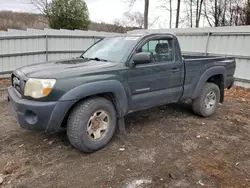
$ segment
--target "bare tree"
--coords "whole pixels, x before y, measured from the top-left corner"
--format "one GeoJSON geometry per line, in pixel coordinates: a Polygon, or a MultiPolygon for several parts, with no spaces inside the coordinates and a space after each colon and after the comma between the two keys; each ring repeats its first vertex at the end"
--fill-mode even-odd
{"type": "Polygon", "coordinates": [[[181,0],[177,0],[177,8],[176,21],[176,28],[178,28],[179,24],[180,10],[180,8],[181,0]]]}
{"type": "MultiPolygon", "coordinates": [[[[116,19],[114,22],[114,25],[121,26],[128,28],[141,29],[144,27],[144,15],[142,13],[138,12],[126,12],[122,15],[124,16],[120,19],[116,19]]],[[[159,19],[159,16],[158,16],[153,19],[149,20],[148,25],[149,28],[153,26],[159,19]]]]}
{"type": "MultiPolygon", "coordinates": [[[[148,20],[149,6],[149,0],[144,0],[144,29],[148,29],[148,20]]],[[[125,0],[125,2],[129,4],[129,8],[131,9],[137,0],[125,0]]]]}
{"type": "Polygon", "coordinates": [[[138,12],[126,12],[123,14],[123,18],[119,20],[115,20],[114,23],[116,25],[118,25],[126,27],[143,28],[144,22],[144,17],[142,13],[138,12]]]}
{"type": "MultiPolygon", "coordinates": [[[[206,0],[205,6],[204,13],[208,22],[210,26],[214,26],[216,27],[220,26],[220,20],[222,17],[222,13],[223,9],[221,5],[222,4],[222,0],[219,0],[219,3],[218,0],[206,0]]],[[[226,1],[228,0],[223,0],[226,1]]]]}
{"type": "Polygon", "coordinates": [[[210,27],[231,26],[245,25],[250,24],[250,0],[183,0],[184,4],[185,4],[185,8],[182,14],[186,17],[182,18],[181,17],[181,21],[184,21],[185,25],[189,27],[200,27],[200,22],[202,16],[203,18],[203,25],[205,21],[206,20],[210,27]]]}
{"type": "Polygon", "coordinates": [[[202,11],[202,8],[204,0],[197,0],[196,5],[196,26],[198,29],[199,25],[202,11]]]}
{"type": "Polygon", "coordinates": [[[249,9],[249,5],[250,7],[249,0],[245,2],[241,0],[207,0],[205,1],[204,10],[204,15],[206,19],[211,27],[228,26],[246,25],[248,22],[248,14],[250,20],[249,9]]]}
{"type": "Polygon", "coordinates": [[[172,28],[172,19],[173,13],[172,4],[172,0],[164,0],[163,3],[158,7],[169,12],[169,28],[172,28]]]}
{"type": "Polygon", "coordinates": [[[144,29],[148,29],[148,19],[149,5],[149,0],[145,0],[144,11],[144,29]]]}
{"type": "Polygon", "coordinates": [[[169,10],[170,14],[170,23],[169,24],[171,29],[172,25],[172,0],[169,0],[169,4],[170,6],[169,10]]]}
{"type": "Polygon", "coordinates": [[[250,0],[247,1],[246,12],[246,25],[250,25],[250,0]]]}
{"type": "Polygon", "coordinates": [[[231,2],[230,0],[229,9],[229,13],[228,15],[229,19],[229,23],[227,20],[226,24],[229,25],[236,25],[234,26],[241,25],[248,25],[248,19],[249,11],[248,6],[249,6],[248,2],[244,3],[240,0],[234,0],[231,2]]]}
{"type": "Polygon", "coordinates": [[[203,11],[203,6],[204,0],[186,0],[184,1],[186,5],[186,9],[184,13],[187,13],[183,15],[189,19],[185,19],[188,21],[188,25],[192,28],[194,25],[195,22],[195,27],[199,27],[201,16],[201,15],[203,11]]]}
{"type": "Polygon", "coordinates": [[[159,20],[159,16],[155,17],[152,21],[149,22],[148,27],[150,28],[159,20]]]}
{"type": "Polygon", "coordinates": [[[190,0],[190,23],[192,29],[193,26],[193,0],[190,0]]]}
{"type": "Polygon", "coordinates": [[[48,1],[46,0],[30,0],[30,3],[38,9],[42,14],[46,15],[46,11],[48,6],[48,1]]]}

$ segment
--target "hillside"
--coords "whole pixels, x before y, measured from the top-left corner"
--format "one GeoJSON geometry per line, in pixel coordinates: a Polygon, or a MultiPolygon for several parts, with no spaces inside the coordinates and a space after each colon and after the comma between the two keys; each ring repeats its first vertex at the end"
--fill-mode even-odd
{"type": "MultiPolygon", "coordinates": [[[[45,17],[43,15],[37,14],[19,12],[5,11],[0,11],[0,30],[4,30],[5,31],[8,29],[19,29],[23,30],[27,28],[41,29],[45,28],[49,28],[49,26],[47,22],[45,17]]],[[[101,23],[92,22],[89,27],[89,30],[101,31],[112,32],[117,32],[122,33],[126,32],[130,30],[136,29],[137,28],[128,27],[124,27],[116,25],[111,24],[101,23]]]]}
{"type": "Polygon", "coordinates": [[[0,30],[7,30],[8,28],[13,29],[22,29],[31,28],[40,29],[47,28],[49,27],[44,16],[38,14],[24,13],[18,12],[4,11],[0,11],[0,30]]]}

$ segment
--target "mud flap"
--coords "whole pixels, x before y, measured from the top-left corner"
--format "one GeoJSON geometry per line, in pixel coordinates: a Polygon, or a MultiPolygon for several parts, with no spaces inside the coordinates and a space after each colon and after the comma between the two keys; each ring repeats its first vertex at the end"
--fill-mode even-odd
{"type": "Polygon", "coordinates": [[[124,118],[119,118],[118,121],[118,134],[122,135],[126,135],[126,131],[124,118]]]}

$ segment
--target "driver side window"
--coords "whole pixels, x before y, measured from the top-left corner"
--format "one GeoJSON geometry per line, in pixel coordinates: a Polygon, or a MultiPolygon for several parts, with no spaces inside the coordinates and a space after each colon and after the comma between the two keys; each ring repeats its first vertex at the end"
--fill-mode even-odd
{"type": "Polygon", "coordinates": [[[140,50],[142,52],[150,52],[152,55],[155,62],[171,62],[174,60],[173,57],[173,39],[154,39],[149,41],[145,44],[144,44],[140,50]]]}

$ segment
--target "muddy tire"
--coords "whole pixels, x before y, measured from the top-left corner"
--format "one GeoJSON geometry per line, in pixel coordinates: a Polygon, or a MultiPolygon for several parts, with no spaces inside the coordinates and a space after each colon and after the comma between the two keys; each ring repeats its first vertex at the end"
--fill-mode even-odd
{"type": "Polygon", "coordinates": [[[78,149],[84,152],[90,153],[98,150],[106,146],[113,136],[115,131],[117,122],[116,113],[115,109],[112,103],[108,100],[104,98],[92,98],[81,102],[75,106],[75,107],[71,112],[68,119],[67,128],[67,135],[71,144],[78,149]]]}
{"type": "Polygon", "coordinates": [[[193,101],[192,106],[194,113],[200,116],[207,117],[212,116],[216,111],[217,110],[220,99],[220,90],[218,86],[216,84],[212,83],[206,83],[203,88],[199,96],[194,100],[193,101]]]}

